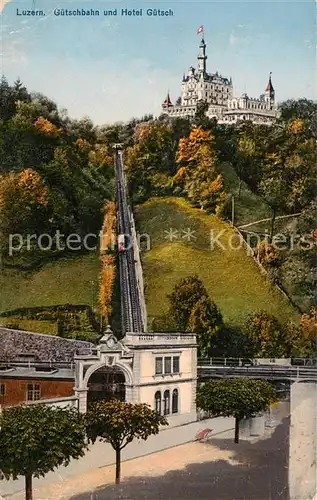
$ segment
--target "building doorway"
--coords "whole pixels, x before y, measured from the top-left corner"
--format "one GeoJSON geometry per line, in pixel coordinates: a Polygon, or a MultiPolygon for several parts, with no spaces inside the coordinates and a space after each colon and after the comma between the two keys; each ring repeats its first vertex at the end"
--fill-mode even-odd
{"type": "Polygon", "coordinates": [[[88,383],[87,404],[88,408],[93,403],[99,401],[108,401],[112,399],[117,399],[121,401],[125,401],[125,377],[121,369],[115,366],[112,367],[104,366],[93,372],[89,379],[88,383]]]}

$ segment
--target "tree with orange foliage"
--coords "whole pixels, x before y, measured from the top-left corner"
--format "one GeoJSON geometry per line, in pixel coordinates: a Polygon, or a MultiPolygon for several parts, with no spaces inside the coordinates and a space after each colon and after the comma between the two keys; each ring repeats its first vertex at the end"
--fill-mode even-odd
{"type": "Polygon", "coordinates": [[[102,240],[100,249],[101,267],[99,294],[99,306],[100,312],[106,323],[109,323],[109,318],[112,312],[112,301],[116,267],[114,257],[111,253],[114,249],[114,243],[116,239],[116,211],[117,211],[115,203],[109,200],[104,207],[105,212],[104,223],[102,229],[102,240]]]}
{"type": "Polygon", "coordinates": [[[317,351],[317,308],[312,308],[309,314],[305,312],[301,317],[300,324],[296,325],[293,323],[288,324],[287,333],[288,342],[290,347],[289,352],[290,356],[312,357],[316,357],[317,351]]]}
{"type": "Polygon", "coordinates": [[[115,275],[115,268],[114,257],[110,255],[101,255],[102,268],[100,276],[99,304],[100,312],[106,323],[109,323],[109,318],[112,312],[112,304],[111,306],[113,291],[115,275]]]}
{"type": "Polygon", "coordinates": [[[171,176],[175,173],[174,145],[171,127],[168,124],[160,122],[147,122],[138,125],[135,130],[133,147],[127,148],[126,155],[126,161],[129,189],[134,201],[137,203],[142,202],[151,196],[155,196],[166,195],[170,187],[171,176]]]}
{"type": "Polygon", "coordinates": [[[48,136],[53,137],[57,137],[61,134],[62,130],[61,128],[58,128],[52,123],[47,119],[42,116],[39,116],[35,122],[34,125],[40,132],[48,136]]]}
{"type": "Polygon", "coordinates": [[[8,174],[0,176],[0,209],[1,213],[0,220],[0,227],[2,235],[6,236],[13,233],[19,233],[24,234],[24,232],[31,229],[39,231],[41,222],[40,216],[43,216],[43,211],[47,205],[48,201],[48,190],[39,174],[32,169],[26,169],[19,172],[12,172],[8,174]]]}
{"type": "Polygon", "coordinates": [[[176,159],[179,168],[174,178],[174,185],[179,187],[182,192],[187,195],[193,204],[204,209],[215,211],[224,203],[226,196],[223,186],[223,179],[216,169],[218,159],[213,144],[214,138],[210,131],[206,131],[198,127],[194,127],[191,131],[188,137],[180,139],[176,159]]]}
{"type": "Polygon", "coordinates": [[[300,326],[304,333],[307,338],[316,343],[317,339],[317,309],[316,307],[311,309],[310,314],[303,314],[301,318],[300,326]]]}

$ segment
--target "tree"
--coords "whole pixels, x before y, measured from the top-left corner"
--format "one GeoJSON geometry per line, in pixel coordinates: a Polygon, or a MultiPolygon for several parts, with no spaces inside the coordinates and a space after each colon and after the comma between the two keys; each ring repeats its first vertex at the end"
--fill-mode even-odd
{"type": "Polygon", "coordinates": [[[203,100],[197,101],[197,105],[194,118],[193,121],[196,126],[206,130],[206,129],[211,128],[211,121],[206,115],[209,106],[207,102],[203,100]]]}
{"type": "Polygon", "coordinates": [[[170,178],[175,172],[175,161],[173,157],[174,149],[171,128],[168,123],[157,121],[149,121],[138,125],[135,129],[133,147],[128,148],[126,156],[127,173],[130,191],[133,197],[136,202],[143,201],[147,198],[153,195],[162,195],[166,194],[170,187],[170,178]]]}
{"type": "Polygon", "coordinates": [[[271,244],[269,244],[265,241],[261,241],[258,245],[255,250],[255,256],[256,256],[259,263],[264,264],[272,265],[273,266],[278,264],[280,259],[280,252],[271,244]]]}
{"type": "Polygon", "coordinates": [[[268,204],[272,210],[270,237],[270,243],[274,235],[274,229],[276,216],[279,208],[284,205],[285,207],[285,201],[288,193],[283,164],[282,160],[278,154],[274,153],[275,154],[269,155],[265,164],[265,169],[260,184],[260,191],[268,204]]]}
{"type": "Polygon", "coordinates": [[[294,119],[301,119],[306,121],[309,125],[313,134],[317,137],[317,103],[310,99],[302,98],[297,100],[291,99],[285,101],[281,103],[279,107],[281,121],[282,120],[287,122],[294,119]]]}
{"type": "Polygon", "coordinates": [[[0,227],[3,235],[18,233],[22,234],[26,231],[41,229],[40,222],[43,217],[46,213],[46,208],[48,201],[48,190],[43,181],[42,177],[35,171],[31,169],[26,169],[16,173],[11,173],[0,176],[0,208],[1,212],[0,227]]]}
{"type": "Polygon", "coordinates": [[[204,285],[197,275],[193,275],[180,280],[174,287],[173,291],[168,297],[170,304],[170,314],[178,328],[183,331],[188,331],[189,320],[193,309],[200,300],[208,299],[208,294],[204,285]]]}
{"type": "Polygon", "coordinates": [[[267,381],[247,379],[248,378],[232,379],[211,380],[199,388],[196,401],[197,407],[204,411],[208,412],[214,417],[235,417],[235,435],[234,442],[239,443],[239,427],[240,421],[244,418],[250,418],[255,414],[267,410],[272,402],[277,401],[276,393],[272,385],[267,381]]]}
{"type": "Polygon", "coordinates": [[[224,203],[226,197],[223,187],[223,178],[217,171],[218,159],[214,145],[214,136],[208,131],[206,131],[199,127],[194,127],[191,131],[188,137],[180,138],[176,161],[178,165],[178,169],[173,181],[175,188],[186,194],[193,204],[202,208],[215,211],[217,207],[224,203]]]}
{"type": "Polygon", "coordinates": [[[116,400],[93,403],[88,410],[85,416],[88,440],[93,443],[99,438],[103,441],[111,444],[116,453],[116,467],[115,480],[116,484],[120,484],[121,454],[121,450],[123,449],[136,438],[145,440],[151,435],[158,434],[161,425],[168,425],[167,420],[152,409],[146,404],[133,404],[116,400]]]}
{"type": "Polygon", "coordinates": [[[198,349],[199,356],[204,357],[208,357],[218,351],[223,342],[224,325],[222,316],[220,311],[214,302],[209,298],[208,293],[204,285],[196,274],[180,280],[175,286],[172,292],[168,297],[170,304],[168,317],[169,321],[163,321],[162,326],[170,324],[173,330],[179,331],[196,333],[197,337],[198,349]]]}
{"type": "Polygon", "coordinates": [[[275,317],[263,311],[257,311],[248,318],[246,325],[246,333],[252,345],[254,357],[275,358],[284,357],[287,353],[287,341],[285,329],[279,323],[275,317]]]}
{"type": "Polygon", "coordinates": [[[42,476],[62,465],[67,466],[71,459],[77,459],[83,456],[86,448],[85,427],[82,417],[76,410],[51,407],[37,404],[28,406],[21,406],[5,409],[0,416],[0,468],[6,479],[15,479],[19,476],[25,476],[25,500],[32,500],[32,478],[42,476]]]}
{"type": "Polygon", "coordinates": [[[209,298],[203,297],[192,308],[188,323],[189,329],[191,331],[197,335],[198,350],[198,355],[203,358],[207,358],[213,355],[218,350],[223,341],[222,335],[224,332],[224,325],[221,313],[217,306],[209,298]]]}

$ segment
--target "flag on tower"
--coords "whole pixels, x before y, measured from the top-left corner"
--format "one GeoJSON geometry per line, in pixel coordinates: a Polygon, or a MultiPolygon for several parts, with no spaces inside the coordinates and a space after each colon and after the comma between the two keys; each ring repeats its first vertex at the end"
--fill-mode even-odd
{"type": "Polygon", "coordinates": [[[204,31],[204,27],[202,25],[198,28],[197,32],[197,36],[198,35],[204,31]]]}

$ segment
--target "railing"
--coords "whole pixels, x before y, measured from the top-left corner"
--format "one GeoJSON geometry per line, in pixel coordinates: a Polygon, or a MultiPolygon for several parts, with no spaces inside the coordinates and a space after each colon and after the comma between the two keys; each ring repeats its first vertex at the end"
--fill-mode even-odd
{"type": "Polygon", "coordinates": [[[317,381],[317,367],[312,365],[304,366],[269,364],[253,364],[245,365],[229,364],[223,365],[206,363],[202,365],[200,361],[197,368],[198,377],[202,379],[206,378],[221,377],[245,377],[282,380],[306,379],[308,380],[317,381]]]}
{"type": "Polygon", "coordinates": [[[174,334],[174,335],[167,333],[162,332],[162,333],[145,334],[141,335],[137,335],[133,333],[130,334],[135,338],[136,338],[140,341],[147,341],[151,342],[160,341],[160,342],[164,341],[189,341],[194,342],[196,339],[196,335],[190,334],[174,334]]]}
{"type": "Polygon", "coordinates": [[[216,357],[212,358],[204,358],[198,360],[198,366],[212,366],[235,367],[259,366],[288,367],[286,366],[293,367],[299,366],[308,367],[317,367],[317,358],[238,358],[230,357],[226,358],[222,357],[216,357]]]}

